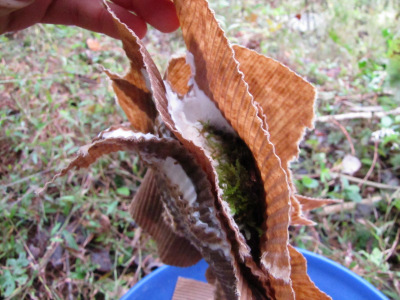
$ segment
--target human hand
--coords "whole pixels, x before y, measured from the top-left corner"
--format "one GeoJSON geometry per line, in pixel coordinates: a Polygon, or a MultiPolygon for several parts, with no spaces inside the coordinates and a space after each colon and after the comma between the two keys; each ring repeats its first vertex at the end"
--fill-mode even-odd
{"type": "MultiPolygon", "coordinates": [[[[112,19],[105,7],[102,0],[0,0],[0,34],[11,31],[21,30],[37,23],[59,24],[66,25],[75,25],[90,30],[103,33],[115,38],[119,38],[119,35],[112,19]]],[[[108,3],[117,16],[141,38],[146,34],[148,23],[163,32],[171,32],[175,30],[179,27],[179,23],[172,0],[113,0],[108,3]],[[136,15],[132,14],[133,11],[136,15]]]]}

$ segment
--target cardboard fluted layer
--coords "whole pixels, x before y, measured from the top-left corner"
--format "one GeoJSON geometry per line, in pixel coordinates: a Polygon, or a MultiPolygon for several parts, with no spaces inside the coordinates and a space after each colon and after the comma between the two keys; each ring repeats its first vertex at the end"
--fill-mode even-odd
{"type": "Polygon", "coordinates": [[[188,1],[179,0],[175,2],[185,42],[189,52],[193,55],[196,72],[194,79],[200,88],[209,98],[213,99],[224,116],[251,150],[261,174],[266,195],[265,204],[266,210],[263,227],[264,232],[260,248],[262,254],[261,261],[262,266],[271,276],[282,279],[290,285],[290,269],[289,254],[287,249],[288,239],[289,211],[289,190],[286,175],[282,168],[273,146],[268,139],[268,133],[262,121],[256,106],[241,73],[238,68],[238,64],[233,55],[233,51],[205,1],[188,1]]]}
{"type": "Polygon", "coordinates": [[[339,200],[319,199],[314,199],[298,195],[294,195],[295,188],[291,181],[291,173],[289,169],[290,161],[297,157],[299,152],[299,144],[304,134],[306,128],[313,129],[314,107],[316,92],[312,85],[282,64],[277,61],[243,47],[235,45],[234,48],[236,58],[240,64],[240,69],[244,74],[246,82],[249,84],[249,90],[253,96],[255,101],[260,104],[266,117],[269,132],[271,136],[271,142],[275,145],[277,153],[288,176],[288,180],[292,191],[291,198],[291,204],[292,208],[291,217],[291,225],[314,225],[315,223],[307,219],[302,215],[302,211],[310,210],[325,205],[337,202],[339,200]]]}
{"type": "Polygon", "coordinates": [[[213,300],[214,288],[212,285],[196,280],[179,277],[176,285],[172,300],[213,300]]]}
{"type": "MultiPolygon", "coordinates": [[[[290,293],[288,289],[278,289],[276,294],[274,295],[275,299],[279,299],[288,300],[292,299],[301,300],[309,300],[313,299],[324,300],[333,300],[323,292],[318,289],[308,276],[307,271],[307,264],[306,260],[301,253],[300,253],[293,247],[290,244],[288,247],[290,255],[291,271],[291,283],[292,293],[290,293]]],[[[274,285],[280,285],[284,286],[286,284],[282,280],[273,278],[274,285]]]]}
{"type": "MultiPolygon", "coordinates": [[[[212,177],[213,173],[210,167],[210,162],[198,148],[189,140],[184,139],[176,129],[175,125],[168,110],[168,103],[165,86],[160,74],[155,64],[150,55],[141,41],[130,29],[117,18],[113,12],[109,9],[109,11],[112,15],[119,32],[122,43],[127,56],[131,62],[131,69],[125,77],[131,81],[130,74],[138,74],[139,72],[146,75],[146,86],[151,89],[154,103],[156,107],[157,111],[168,130],[172,132],[191,152],[195,154],[195,157],[198,162],[206,172],[209,177],[211,184],[215,181],[212,177]],[[131,71],[136,68],[135,72],[131,71]]],[[[183,68],[177,73],[185,74],[189,69],[180,62],[178,66],[183,68]]],[[[183,92],[186,90],[185,86],[181,86],[179,91],[183,92]]]]}
{"type": "MultiPolygon", "coordinates": [[[[290,225],[301,226],[312,226],[316,224],[311,220],[307,219],[303,214],[303,210],[301,205],[297,198],[294,194],[294,184],[291,190],[291,195],[290,199],[291,205],[291,209],[290,213],[291,217],[290,221],[290,225]]],[[[290,179],[292,177],[289,177],[289,181],[290,179]]]]}
{"type": "Polygon", "coordinates": [[[340,203],[343,201],[339,199],[327,199],[313,198],[300,195],[295,195],[298,200],[301,206],[303,211],[307,211],[311,210],[330,204],[340,203]]]}
{"type": "Polygon", "coordinates": [[[55,177],[63,175],[72,168],[87,167],[102,155],[117,151],[135,151],[150,168],[132,203],[131,212],[137,223],[154,237],[163,262],[184,267],[193,264],[203,257],[211,265],[206,275],[214,287],[214,299],[328,299],[308,278],[304,258],[288,244],[288,225],[314,225],[301,212],[331,203],[335,200],[313,199],[296,195],[289,164],[298,154],[298,146],[306,128],[312,128],[313,111],[315,92],[310,84],[276,61],[239,46],[231,47],[205,0],[174,0],[188,52],[185,57],[176,57],[171,60],[164,81],[140,39],[109,10],[114,19],[131,66],[124,77],[107,71],[120,104],[135,131],[119,126],[104,131],[89,145],[82,147],[75,160],[55,177]],[[249,173],[238,174],[240,167],[234,166],[236,176],[243,175],[244,181],[251,189],[251,207],[238,217],[237,209],[243,202],[236,203],[226,197],[227,186],[220,174],[224,159],[230,158],[244,165],[249,173]],[[232,145],[247,144],[236,148],[247,155],[244,162],[239,162],[240,157],[213,150],[206,140],[207,124],[216,129],[221,138],[221,147],[226,147],[222,139],[228,137],[232,145]]]}
{"type": "MultiPolygon", "coordinates": [[[[270,287],[268,280],[268,276],[264,273],[253,259],[250,248],[247,244],[243,235],[240,231],[231,214],[226,203],[221,198],[223,191],[221,191],[217,180],[217,172],[214,164],[217,162],[211,163],[212,159],[211,155],[200,146],[195,150],[195,155],[199,154],[206,156],[206,161],[209,165],[207,169],[212,171],[210,178],[215,181],[214,185],[218,192],[217,197],[221,212],[220,217],[221,221],[226,224],[228,238],[232,245],[236,259],[235,263],[238,291],[241,299],[252,299],[254,293],[259,295],[259,300],[266,296],[264,295],[269,293],[270,287]],[[244,272],[248,275],[244,278],[242,272],[244,272]],[[249,287],[248,281],[252,282],[249,287]]],[[[178,92],[183,87],[188,86],[189,81],[193,79],[188,65],[185,63],[186,59],[183,57],[172,59],[168,67],[168,71],[166,78],[173,91],[178,92]],[[178,80],[172,78],[172,74],[181,74],[178,80]],[[181,70],[185,70],[183,73],[181,70]]],[[[193,87],[193,82],[189,90],[193,87]]]]}
{"type": "Polygon", "coordinates": [[[167,219],[163,216],[164,210],[163,202],[154,170],[149,169],[146,174],[130,206],[130,212],[136,223],[145,231],[150,234],[155,241],[157,246],[159,256],[162,262],[166,264],[183,267],[191,266],[196,263],[201,259],[201,255],[191,243],[184,237],[177,234],[169,223],[167,219]]]}
{"type": "MultiPolygon", "coordinates": [[[[126,25],[122,23],[109,7],[107,2],[103,1],[113,18],[123,44],[123,47],[130,62],[130,70],[124,78],[130,82],[138,82],[139,87],[151,91],[156,108],[159,114],[166,116],[168,115],[168,111],[164,111],[158,103],[167,103],[165,86],[164,85],[159,71],[147,50],[141,41],[132,30],[129,29],[126,25]]],[[[163,120],[166,126],[173,131],[173,127],[172,120],[164,117],[163,120]]]]}
{"type": "Polygon", "coordinates": [[[186,95],[189,91],[189,87],[188,82],[191,76],[191,71],[190,67],[186,62],[186,56],[181,56],[179,57],[175,57],[170,60],[168,66],[165,76],[165,78],[169,83],[175,93],[176,93],[180,96],[186,95]]]}
{"type": "Polygon", "coordinates": [[[136,73],[137,76],[132,76],[133,70],[132,68],[124,78],[105,70],[106,73],[113,82],[112,86],[117,97],[118,103],[124,111],[133,127],[137,130],[145,133],[154,131],[154,123],[157,113],[155,106],[152,100],[151,92],[141,85],[144,76],[136,73]]]}
{"type": "Polygon", "coordinates": [[[289,245],[289,251],[291,259],[291,265],[292,269],[291,278],[296,300],[308,300],[312,299],[325,300],[333,300],[327,295],[318,289],[313,282],[312,282],[307,274],[307,264],[306,260],[302,254],[298,252],[295,248],[289,245]]]}
{"type": "Polygon", "coordinates": [[[233,48],[235,52],[235,57],[240,64],[239,68],[244,74],[245,81],[248,83],[250,93],[253,95],[254,99],[260,106],[265,117],[270,135],[270,140],[274,144],[276,152],[288,177],[290,190],[291,212],[291,224],[296,225],[312,225],[315,224],[302,216],[301,208],[294,194],[294,186],[291,181],[291,173],[289,169],[289,162],[298,156],[299,149],[298,145],[304,134],[306,128],[313,128],[314,109],[314,105],[316,94],[314,87],[278,61],[274,60],[249,49],[235,45],[233,48]]]}
{"type": "Polygon", "coordinates": [[[236,45],[233,48],[235,52],[235,57],[240,64],[239,68],[244,74],[244,78],[255,101],[260,104],[266,117],[271,142],[274,144],[277,154],[281,160],[283,165],[287,165],[290,161],[298,156],[299,150],[299,143],[303,136],[306,128],[313,129],[314,109],[314,104],[316,96],[315,88],[309,83],[281,63],[273,59],[257,53],[255,51],[236,45]]]}
{"type": "MultiPolygon", "coordinates": [[[[191,180],[195,187],[196,197],[194,201],[190,195],[186,196],[185,190],[187,191],[188,187],[181,183],[177,185],[166,172],[161,171],[157,172],[161,184],[161,189],[165,203],[165,207],[170,215],[174,225],[175,231],[183,235],[194,244],[207,262],[208,262],[221,286],[226,299],[236,299],[236,288],[237,276],[234,268],[235,262],[231,252],[231,246],[226,236],[225,231],[217,217],[217,213],[214,205],[215,200],[211,192],[211,186],[206,175],[190,154],[190,160],[185,158],[180,158],[179,161],[186,174],[191,180]]],[[[177,182],[184,182],[180,180],[177,182]]]]}
{"type": "MultiPolygon", "coordinates": [[[[127,54],[130,59],[142,60],[144,64],[144,69],[147,71],[149,80],[148,85],[152,88],[153,96],[157,110],[168,129],[182,142],[185,147],[195,155],[195,159],[202,167],[205,170],[211,185],[215,185],[214,173],[211,168],[210,160],[189,140],[184,139],[176,129],[168,110],[168,102],[165,93],[165,86],[150,56],[139,39],[123,24],[114,16],[115,21],[120,33],[124,48],[127,54]],[[139,54],[131,53],[131,51],[139,51],[139,54]]],[[[231,253],[229,259],[224,258],[224,262],[216,260],[216,257],[211,257],[208,255],[204,255],[202,251],[203,255],[213,268],[216,275],[226,291],[231,295],[233,300],[236,296],[236,283],[239,278],[243,279],[243,275],[240,275],[240,269],[233,257],[235,253],[231,253]],[[225,273],[227,269],[233,270],[229,276],[225,273]],[[230,281],[230,275],[237,279],[234,282],[230,281]],[[216,270],[221,263],[223,266],[221,270],[216,270]]],[[[213,194],[210,199],[214,199],[215,195],[215,188],[213,194]]],[[[229,244],[226,240],[225,242],[229,244]]]]}
{"type": "MultiPolygon", "coordinates": [[[[126,43],[123,45],[130,61],[130,67],[128,71],[124,76],[120,76],[109,71],[105,70],[106,73],[113,82],[112,85],[117,97],[118,103],[124,111],[132,125],[136,130],[147,133],[148,132],[153,132],[154,128],[154,121],[157,115],[154,103],[152,100],[152,92],[149,86],[149,76],[141,53],[142,49],[146,49],[140,44],[136,43],[126,43]]],[[[123,25],[119,23],[114,23],[120,33],[122,36],[126,32],[123,25]]],[[[151,69],[158,71],[155,66],[151,69]]]]}
{"type": "Polygon", "coordinates": [[[222,287],[227,299],[236,299],[236,280],[233,259],[231,255],[231,246],[227,239],[225,231],[218,218],[210,183],[206,175],[196,162],[191,154],[176,140],[172,138],[159,138],[153,135],[134,132],[123,128],[119,128],[112,130],[106,130],[97,137],[92,144],[82,147],[78,155],[60,174],[62,175],[74,168],[87,167],[102,155],[118,151],[136,151],[145,163],[155,170],[157,181],[160,186],[161,197],[167,214],[166,218],[174,229],[175,233],[188,239],[209,264],[222,287]]]}
{"type": "MultiPolygon", "coordinates": [[[[173,91],[183,97],[189,90],[189,81],[191,77],[191,72],[190,67],[186,62],[186,56],[180,56],[182,57],[173,58],[169,63],[167,72],[165,76],[173,91]]],[[[304,225],[306,226],[315,225],[314,221],[309,220],[302,215],[302,211],[310,210],[328,204],[335,203],[335,201],[326,199],[315,199],[298,195],[294,195],[292,189],[291,202],[291,216],[290,225],[304,225]],[[303,202],[308,204],[303,207],[303,202]],[[302,203],[299,202],[301,199],[302,203]]],[[[239,57],[243,57],[243,53],[248,53],[241,47],[234,45],[232,49],[239,52],[239,57]]],[[[294,73],[282,66],[281,67],[290,74],[294,73]]],[[[245,64],[247,63],[238,58],[239,62],[245,64]]],[[[250,55],[257,55],[252,50],[250,55]]],[[[250,70],[244,68],[245,72],[250,72],[250,70]]],[[[298,132],[304,131],[304,127],[298,132]]],[[[248,82],[250,86],[253,83],[248,82]]],[[[284,152],[285,148],[280,150],[284,152]]],[[[288,174],[291,174],[288,169],[288,174]]]]}

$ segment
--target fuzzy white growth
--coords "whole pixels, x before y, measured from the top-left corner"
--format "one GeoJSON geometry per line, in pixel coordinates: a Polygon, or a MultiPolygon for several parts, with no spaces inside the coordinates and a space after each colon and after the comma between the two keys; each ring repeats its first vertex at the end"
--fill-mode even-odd
{"type": "Polygon", "coordinates": [[[115,138],[130,139],[135,138],[135,139],[139,138],[143,138],[147,140],[155,137],[154,135],[149,133],[145,134],[141,132],[135,132],[131,130],[127,130],[122,128],[117,128],[119,129],[111,130],[109,129],[99,134],[99,137],[104,139],[115,138]]]}
{"type": "Polygon", "coordinates": [[[196,202],[197,196],[196,190],[194,185],[192,181],[177,160],[169,156],[164,159],[155,158],[153,155],[149,154],[142,153],[141,155],[142,159],[148,163],[157,167],[173,185],[177,187],[182,194],[183,199],[192,205],[196,202]]]}
{"type": "Polygon", "coordinates": [[[290,277],[291,269],[289,268],[282,268],[282,266],[280,266],[274,263],[274,262],[279,260],[278,259],[283,255],[280,253],[264,252],[261,257],[261,264],[269,271],[270,275],[277,279],[281,279],[285,282],[287,283],[290,281],[290,277]]]}
{"type": "MultiPolygon", "coordinates": [[[[207,224],[201,221],[200,218],[200,213],[197,211],[192,214],[192,216],[196,219],[196,223],[193,225],[197,227],[203,228],[206,234],[210,233],[214,233],[217,237],[221,237],[221,233],[223,236],[223,233],[219,230],[215,228],[211,227],[207,224]]],[[[225,256],[228,257],[230,256],[230,247],[226,242],[226,241],[225,237],[222,237],[220,241],[217,243],[210,243],[207,245],[210,249],[214,251],[218,250],[222,250],[225,256]],[[221,242],[222,241],[223,245],[221,248],[221,242]]]]}
{"type": "Polygon", "coordinates": [[[196,68],[194,59],[194,55],[191,52],[187,51],[186,54],[186,58],[185,56],[186,63],[190,66],[191,72],[191,78],[189,80],[188,85],[191,86],[193,85],[194,81],[194,77],[196,73],[196,68]]]}
{"type": "MultiPolygon", "coordinates": [[[[189,140],[202,149],[209,158],[214,167],[219,163],[211,158],[212,149],[209,148],[208,143],[204,135],[200,134],[205,124],[207,123],[217,129],[236,135],[234,130],[224,117],[213,101],[201,90],[195,80],[196,68],[193,55],[189,52],[186,53],[186,62],[191,68],[192,75],[188,83],[190,90],[181,100],[178,96],[172,89],[168,82],[165,82],[166,90],[166,94],[168,101],[168,110],[175,124],[176,129],[180,132],[185,139],[189,140]]],[[[230,246],[223,247],[218,243],[207,245],[213,250],[221,249],[226,257],[230,256],[230,246]]],[[[210,227],[197,218],[195,225],[196,226],[205,228],[205,232],[212,231],[218,236],[222,234],[217,230],[210,227]]],[[[218,189],[219,198],[222,198],[223,191],[218,189]]],[[[196,212],[192,215],[196,218],[196,212]]],[[[226,207],[230,208],[226,203],[226,207]]]]}
{"type": "Polygon", "coordinates": [[[197,198],[197,194],[194,185],[192,181],[187,175],[180,164],[174,159],[168,156],[166,159],[158,163],[161,169],[166,176],[171,182],[173,184],[179,187],[180,192],[182,193],[183,197],[190,205],[194,204],[197,198]]]}
{"type": "MultiPolygon", "coordinates": [[[[205,136],[200,133],[203,129],[205,123],[219,130],[235,135],[236,133],[212,100],[201,90],[195,80],[196,68],[193,55],[187,51],[186,59],[186,63],[190,66],[192,75],[188,83],[190,90],[181,100],[178,96],[172,89],[168,82],[165,80],[166,94],[168,101],[168,110],[177,130],[181,133],[184,138],[192,142],[197,146],[203,149],[208,157],[211,159],[211,149],[209,149],[205,136]]],[[[200,220],[198,211],[192,214],[196,221],[193,226],[203,228],[205,233],[212,232],[221,239],[219,242],[206,245],[213,250],[222,250],[226,257],[230,257],[230,245],[225,242],[224,233],[219,230],[208,225],[200,220]],[[223,246],[221,246],[221,240],[223,241],[223,246]]],[[[212,159],[211,164],[218,163],[212,159]]],[[[223,193],[220,189],[218,192],[223,193]]]]}
{"type": "MultiPolygon", "coordinates": [[[[141,153],[142,159],[148,163],[157,166],[160,172],[162,172],[172,185],[177,187],[182,195],[182,201],[187,202],[189,206],[195,207],[199,205],[196,203],[197,197],[197,193],[193,182],[179,163],[178,161],[171,157],[167,157],[164,159],[155,158],[152,154],[145,153],[141,153]]],[[[119,139],[124,139],[128,140],[133,139],[143,138],[147,140],[153,138],[157,138],[151,134],[144,134],[140,132],[136,132],[122,128],[119,128],[114,130],[109,129],[100,133],[99,138],[108,139],[114,138],[119,139]]],[[[205,223],[200,220],[200,214],[197,210],[192,213],[194,220],[194,226],[203,229],[205,233],[213,233],[223,241],[225,241],[225,237],[221,237],[222,232],[216,228],[214,228],[205,223]]],[[[230,246],[226,242],[222,248],[220,242],[209,244],[208,247],[213,250],[222,250],[226,257],[230,257],[230,246]]]]}
{"type": "MultiPolygon", "coordinates": [[[[156,164],[165,175],[169,179],[173,185],[177,186],[182,194],[183,198],[191,205],[193,205],[197,198],[197,194],[193,183],[182,167],[175,159],[171,157],[167,157],[166,159],[158,159],[151,155],[150,154],[142,153],[142,158],[146,161],[151,164],[156,164]]],[[[131,130],[127,130],[122,128],[117,128],[119,129],[111,130],[109,129],[103,132],[99,136],[100,138],[109,139],[109,138],[126,139],[134,139],[143,138],[147,140],[153,138],[157,138],[152,134],[148,133],[146,134],[139,132],[135,132],[131,130]]]]}
{"type": "MultiPolygon", "coordinates": [[[[145,134],[140,132],[135,132],[131,130],[122,128],[112,129],[113,128],[108,128],[98,134],[98,138],[105,139],[113,139],[111,138],[120,139],[126,139],[124,140],[143,138],[147,140],[148,140],[155,137],[154,135],[149,133],[145,134]]],[[[92,146],[92,144],[90,144],[80,148],[79,153],[80,155],[85,156],[89,154],[88,151],[92,146]]]]}
{"type": "Polygon", "coordinates": [[[195,63],[194,60],[194,56],[191,52],[187,51],[186,56],[186,63],[190,66],[192,75],[195,75],[196,71],[195,63]]]}
{"type": "Polygon", "coordinates": [[[192,141],[197,146],[204,148],[205,143],[204,138],[199,133],[203,128],[203,124],[208,123],[212,126],[220,130],[234,134],[235,132],[215,104],[198,86],[194,79],[196,68],[194,62],[194,57],[189,51],[186,56],[186,60],[190,67],[192,72],[192,76],[189,82],[191,89],[182,99],[179,99],[177,94],[173,92],[168,82],[165,82],[168,102],[168,110],[174,122],[177,129],[185,139],[192,141]]]}

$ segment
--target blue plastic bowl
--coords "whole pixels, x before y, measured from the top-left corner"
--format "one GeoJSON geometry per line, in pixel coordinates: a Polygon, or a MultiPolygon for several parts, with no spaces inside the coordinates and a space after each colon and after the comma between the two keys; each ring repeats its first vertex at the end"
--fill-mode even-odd
{"type": "MultiPolygon", "coordinates": [[[[354,273],[335,262],[322,256],[313,253],[306,250],[298,249],[307,259],[308,274],[317,286],[335,300],[389,300],[382,293],[369,283],[354,273]]],[[[206,282],[205,275],[208,264],[203,260],[193,266],[186,268],[167,266],[161,267],[147,276],[139,282],[122,297],[121,300],[171,300],[178,277],[182,277],[194,279],[206,282]]]]}

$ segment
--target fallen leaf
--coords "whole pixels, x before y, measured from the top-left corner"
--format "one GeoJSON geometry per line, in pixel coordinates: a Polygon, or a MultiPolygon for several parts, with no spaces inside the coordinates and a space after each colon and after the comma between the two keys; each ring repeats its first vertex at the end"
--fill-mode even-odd
{"type": "Polygon", "coordinates": [[[93,51],[99,51],[101,50],[101,46],[98,40],[96,39],[94,39],[90,38],[86,40],[86,43],[89,49],[93,51]]]}
{"type": "Polygon", "coordinates": [[[93,264],[98,265],[95,270],[106,273],[111,271],[112,267],[112,264],[109,252],[109,250],[104,249],[102,250],[98,250],[91,252],[91,260],[93,264]]]}

